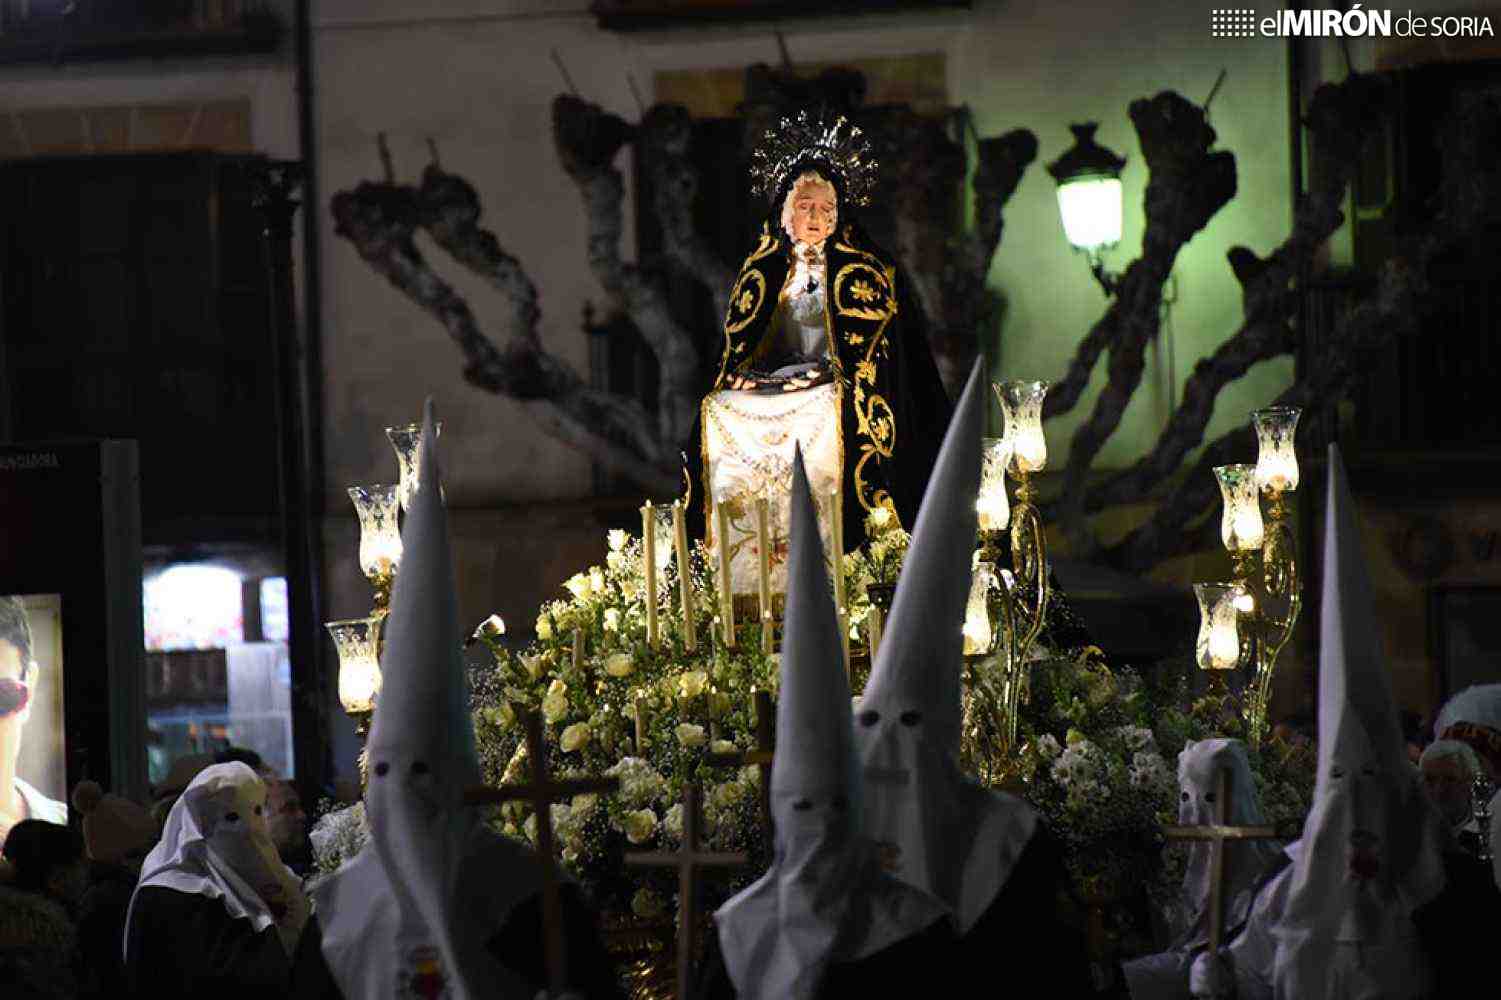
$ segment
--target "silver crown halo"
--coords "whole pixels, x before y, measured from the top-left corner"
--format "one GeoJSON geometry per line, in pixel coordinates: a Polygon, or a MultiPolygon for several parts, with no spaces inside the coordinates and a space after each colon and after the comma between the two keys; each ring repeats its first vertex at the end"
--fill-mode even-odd
{"type": "Polygon", "coordinates": [[[754,194],[773,198],[795,169],[801,166],[820,166],[837,173],[844,199],[857,206],[867,206],[876,185],[878,165],[873,158],[871,144],[862,137],[862,130],[842,115],[831,123],[812,120],[805,109],[792,118],[783,118],[775,130],[767,130],[760,145],[753,151],[750,169],[754,194]]]}

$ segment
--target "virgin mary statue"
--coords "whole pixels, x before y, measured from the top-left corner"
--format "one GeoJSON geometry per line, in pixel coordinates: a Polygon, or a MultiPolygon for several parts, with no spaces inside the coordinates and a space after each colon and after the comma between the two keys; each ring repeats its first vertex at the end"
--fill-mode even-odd
{"type": "MultiPolygon", "coordinates": [[[[878,170],[860,130],[841,117],[831,124],[811,121],[805,111],[767,134],[752,158],[753,193],[769,197],[769,212],[731,290],[717,375],[702,403],[695,502],[710,514],[709,537],[714,537],[715,506],[723,505],[737,564],[754,533],[753,500],[770,500],[774,575],[785,552],[786,513],[794,448],[801,447],[827,539],[838,516],[846,550],[861,544],[867,526],[912,525],[950,413],[950,404],[895,260],[868,237],[853,209],[869,204],[878,170]]],[[[748,578],[737,565],[736,582],[748,578]]]]}

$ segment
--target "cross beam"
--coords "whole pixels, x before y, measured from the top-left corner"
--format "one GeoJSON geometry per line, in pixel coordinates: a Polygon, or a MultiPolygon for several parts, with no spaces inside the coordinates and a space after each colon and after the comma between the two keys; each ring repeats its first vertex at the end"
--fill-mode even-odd
{"type": "Polygon", "coordinates": [[[619,780],[615,778],[593,778],[555,781],[551,778],[547,764],[547,751],[540,714],[526,711],[521,717],[525,731],[532,778],[530,783],[503,785],[499,787],[479,786],[467,789],[464,802],[471,805],[491,805],[514,801],[526,801],[533,807],[537,824],[537,846],[542,868],[542,903],[544,938],[549,989],[556,995],[566,990],[566,951],[559,878],[555,857],[554,837],[550,809],[553,803],[584,793],[610,793],[618,790],[619,780]]]}
{"type": "Polygon", "coordinates": [[[746,866],[749,860],[746,854],[702,851],[699,843],[702,803],[700,786],[689,782],[683,790],[683,835],[680,850],[670,853],[628,853],[625,858],[627,865],[677,868],[679,873],[678,925],[677,930],[677,998],[689,1000],[692,988],[692,972],[698,921],[697,894],[699,869],[707,867],[729,868],[746,866]]]}

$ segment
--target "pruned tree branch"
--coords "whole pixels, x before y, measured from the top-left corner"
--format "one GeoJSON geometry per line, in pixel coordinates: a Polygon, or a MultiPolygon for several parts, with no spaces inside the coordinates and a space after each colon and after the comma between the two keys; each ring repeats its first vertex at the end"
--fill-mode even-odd
{"type": "Polygon", "coordinates": [[[1233,197],[1236,189],[1235,160],[1228,151],[1210,151],[1216,137],[1201,109],[1169,90],[1151,99],[1132,102],[1130,111],[1149,170],[1144,209],[1146,220],[1142,256],[1130,266],[1119,287],[1119,326],[1110,350],[1107,381],[1088,420],[1075,431],[1065,471],[1060,519],[1066,533],[1077,541],[1084,540],[1084,485],[1091,463],[1116,428],[1143,375],[1146,346],[1158,333],[1163,285],[1181,248],[1233,197]]]}
{"type": "MultiPolygon", "coordinates": [[[[1430,275],[1440,270],[1445,261],[1466,253],[1479,240],[1493,235],[1501,225],[1501,167],[1494,150],[1501,133],[1501,101],[1494,95],[1471,94],[1461,98],[1445,125],[1446,172],[1428,221],[1409,232],[1396,255],[1383,266],[1374,290],[1336,324],[1326,355],[1277,400],[1278,404],[1313,407],[1340,397],[1357,376],[1368,370],[1392,340],[1420,333],[1435,301],[1430,275]]],[[[1248,424],[1231,431],[1206,448],[1197,462],[1147,522],[1102,552],[1105,562],[1123,570],[1140,571],[1166,558],[1199,548],[1198,539],[1181,527],[1215,506],[1218,491],[1210,469],[1252,452],[1256,441],[1248,424]]],[[[1335,183],[1331,176],[1318,183],[1335,183]]]]}
{"type": "Polygon", "coordinates": [[[723,317],[728,312],[728,295],[736,273],[704,240],[694,223],[692,210],[699,187],[699,176],[687,158],[691,134],[691,119],[686,109],[677,105],[656,105],[644,115],[641,130],[649,144],[655,214],[662,228],[667,255],[689,275],[709,290],[713,298],[716,317],[723,317]]]}
{"type": "Polygon", "coordinates": [[[575,97],[561,94],[553,103],[554,138],[565,171],[576,182],[583,197],[589,229],[588,262],[596,278],[632,320],[658,361],[661,373],[658,414],[660,440],[675,445],[686,440],[695,421],[700,390],[699,351],[694,339],[675,321],[658,277],[623,259],[619,248],[623,230],[624,181],[612,162],[619,147],[634,136],[635,130],[616,116],[575,97]]]}
{"type": "Polygon", "coordinates": [[[1152,450],[1132,465],[1088,489],[1085,508],[1091,512],[1144,497],[1181,466],[1185,456],[1201,443],[1219,392],[1258,363],[1294,351],[1297,337],[1291,326],[1299,304],[1294,285],[1307,272],[1318,250],[1345,220],[1340,208],[1359,161],[1360,150],[1381,123],[1385,83],[1375,76],[1353,76],[1342,82],[1320,86],[1311,103],[1308,124],[1313,137],[1312,185],[1296,211],[1292,231],[1286,240],[1263,261],[1246,247],[1233,247],[1226,255],[1242,290],[1243,322],[1237,331],[1206,358],[1199,360],[1184,387],[1182,400],[1152,450]]]}
{"type": "Polygon", "coordinates": [[[478,226],[478,200],[467,182],[430,165],[421,188],[390,183],[365,183],[332,199],[337,233],[352,242],[364,261],[443,325],[465,358],[464,376],[472,385],[519,400],[549,432],[641,482],[656,483],[667,492],[674,488],[675,476],[665,473],[660,448],[645,410],[633,400],[589,389],[570,367],[541,349],[536,330],[536,290],[516,260],[501,249],[494,235],[478,226]],[[414,235],[419,228],[428,228],[439,245],[492,283],[513,305],[501,348],[484,335],[467,303],[435,273],[416,246],[414,235]]]}

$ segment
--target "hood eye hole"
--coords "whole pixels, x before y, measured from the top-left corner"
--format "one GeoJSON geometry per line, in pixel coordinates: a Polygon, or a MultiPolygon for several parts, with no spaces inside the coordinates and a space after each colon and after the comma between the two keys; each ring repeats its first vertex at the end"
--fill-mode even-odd
{"type": "Polygon", "coordinates": [[[1217,794],[1214,792],[1207,792],[1204,796],[1205,801],[1209,803],[1214,803],[1217,799],[1217,794]]]}
{"type": "Polygon", "coordinates": [[[1181,792],[1181,801],[1186,802],[1190,800],[1190,794],[1186,791],[1181,792]]]}
{"type": "Polygon", "coordinates": [[[813,805],[811,801],[806,799],[801,799],[793,803],[793,810],[801,812],[806,812],[811,810],[813,805]]]}
{"type": "Polygon", "coordinates": [[[388,762],[382,761],[376,764],[374,768],[374,773],[378,776],[385,776],[389,771],[390,766],[388,762]]]}
{"type": "Polygon", "coordinates": [[[862,725],[868,727],[874,726],[880,720],[880,714],[873,710],[867,710],[861,712],[858,717],[859,720],[862,725]]]}
{"type": "Polygon", "coordinates": [[[411,773],[415,775],[424,775],[428,773],[430,769],[427,763],[421,760],[416,760],[411,766],[411,773]]]}
{"type": "Polygon", "coordinates": [[[911,727],[917,725],[921,720],[922,716],[921,712],[914,710],[909,710],[900,714],[900,722],[904,725],[911,727]]]}
{"type": "Polygon", "coordinates": [[[239,813],[233,811],[226,814],[224,818],[228,822],[237,822],[240,818],[239,813]]]}
{"type": "Polygon", "coordinates": [[[1345,770],[1341,767],[1335,766],[1330,769],[1330,778],[1343,778],[1345,775],[1345,770]]]}
{"type": "Polygon", "coordinates": [[[263,815],[263,807],[260,805],[255,806],[253,811],[254,815],[259,816],[263,815]]]}
{"type": "Polygon", "coordinates": [[[834,811],[842,813],[847,810],[848,804],[847,799],[841,795],[835,797],[831,802],[831,806],[834,811]]]}

